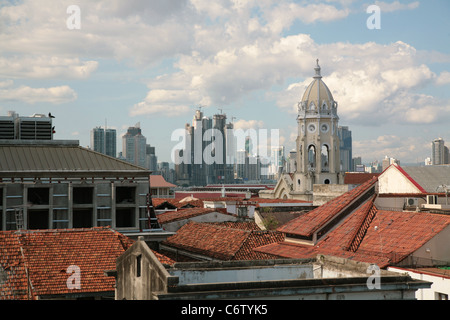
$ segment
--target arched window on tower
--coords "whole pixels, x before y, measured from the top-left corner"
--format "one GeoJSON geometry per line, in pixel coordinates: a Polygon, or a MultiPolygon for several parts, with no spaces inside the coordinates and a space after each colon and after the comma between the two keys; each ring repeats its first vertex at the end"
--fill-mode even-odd
{"type": "Polygon", "coordinates": [[[329,148],[328,146],[324,144],[321,148],[321,167],[323,172],[328,172],[329,170],[329,148]]]}
{"type": "Polygon", "coordinates": [[[316,149],[314,145],[310,145],[308,148],[308,168],[315,170],[316,164],[316,149]]]}

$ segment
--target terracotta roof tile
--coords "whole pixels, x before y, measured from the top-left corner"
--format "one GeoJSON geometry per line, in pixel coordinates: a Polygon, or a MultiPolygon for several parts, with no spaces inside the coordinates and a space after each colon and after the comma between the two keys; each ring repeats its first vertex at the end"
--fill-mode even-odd
{"type": "Polygon", "coordinates": [[[150,175],[149,178],[150,187],[155,188],[161,187],[165,187],[172,188],[177,186],[166,181],[162,175],[150,175]]]}
{"type": "Polygon", "coordinates": [[[1,293],[0,298],[27,299],[26,271],[32,284],[29,293],[29,299],[44,295],[64,294],[73,293],[68,287],[66,282],[69,276],[66,271],[71,264],[79,267],[81,272],[81,292],[91,292],[114,291],[114,279],[106,276],[102,273],[106,270],[115,268],[115,259],[131,245],[132,240],[109,228],[94,228],[90,229],[59,229],[22,231],[18,232],[8,231],[0,232],[0,263],[2,268],[8,271],[8,280],[2,284],[0,289],[1,293]]]}
{"type": "MultiPolygon", "coordinates": [[[[116,259],[132,245],[133,240],[107,227],[96,227],[83,229],[59,229],[16,231],[0,231],[0,272],[4,274],[0,279],[0,299],[35,299],[40,296],[66,294],[70,294],[77,290],[77,293],[100,292],[114,292],[115,279],[105,275],[104,271],[116,268],[116,259]],[[81,289],[70,289],[67,285],[67,281],[70,276],[66,271],[70,265],[79,266],[81,274],[81,289]],[[31,285],[27,286],[27,274],[31,285]]],[[[160,261],[164,263],[174,263],[170,259],[159,254],[155,253],[160,261]]]]}
{"type": "Polygon", "coordinates": [[[377,210],[369,199],[366,203],[352,213],[338,226],[314,245],[305,245],[286,241],[282,243],[269,244],[255,249],[257,251],[275,255],[286,258],[310,258],[320,254],[325,254],[348,258],[370,263],[375,263],[381,268],[400,261],[418,249],[450,224],[450,216],[446,215],[421,212],[405,212],[377,210]],[[349,249],[348,245],[356,235],[356,229],[367,228],[355,252],[349,249]],[[362,222],[367,215],[368,211],[375,209],[376,213],[365,228],[362,222]]]}
{"type": "Polygon", "coordinates": [[[374,177],[372,179],[334,199],[315,209],[310,211],[303,215],[290,221],[279,228],[278,231],[291,234],[295,234],[303,236],[311,236],[315,231],[319,229],[332,219],[358,197],[374,185],[378,178],[374,177]]]}
{"type": "Polygon", "coordinates": [[[188,205],[192,207],[198,207],[203,208],[203,201],[201,200],[196,200],[185,202],[180,202],[181,199],[165,198],[158,198],[152,197],[152,201],[155,208],[159,207],[163,207],[165,203],[167,203],[179,209],[188,205]]]}
{"type": "Polygon", "coordinates": [[[226,214],[226,210],[221,209],[207,208],[187,208],[189,209],[184,209],[176,211],[168,211],[157,215],[158,223],[163,224],[168,223],[176,221],[183,220],[210,213],[215,212],[220,212],[226,214]]]}
{"type": "Polygon", "coordinates": [[[210,224],[229,228],[240,229],[251,231],[252,230],[259,231],[262,229],[253,221],[227,221],[223,222],[207,222],[210,224]]]}
{"type": "Polygon", "coordinates": [[[346,172],[345,175],[344,180],[344,184],[361,184],[370,180],[374,177],[378,177],[381,173],[374,173],[356,172],[346,172]]]}
{"type": "Polygon", "coordinates": [[[229,228],[207,223],[190,222],[178,230],[176,234],[168,238],[163,244],[220,260],[243,260],[266,259],[274,257],[266,253],[256,252],[252,249],[269,243],[284,241],[284,234],[274,231],[250,231],[241,229],[229,228]]]}

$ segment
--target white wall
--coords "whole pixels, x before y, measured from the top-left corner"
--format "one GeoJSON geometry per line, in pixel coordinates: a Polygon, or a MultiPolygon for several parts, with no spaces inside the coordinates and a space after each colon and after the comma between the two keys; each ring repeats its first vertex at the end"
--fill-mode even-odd
{"type": "Polygon", "coordinates": [[[384,173],[379,176],[378,181],[379,194],[388,193],[420,193],[420,190],[394,166],[390,166],[384,173]]]}
{"type": "Polygon", "coordinates": [[[428,281],[433,283],[429,289],[421,289],[417,290],[415,295],[416,299],[421,300],[433,300],[437,299],[437,292],[447,294],[450,298],[450,279],[440,276],[436,276],[419,272],[415,272],[410,269],[406,269],[393,267],[389,267],[388,271],[403,273],[407,272],[413,279],[428,281]]]}

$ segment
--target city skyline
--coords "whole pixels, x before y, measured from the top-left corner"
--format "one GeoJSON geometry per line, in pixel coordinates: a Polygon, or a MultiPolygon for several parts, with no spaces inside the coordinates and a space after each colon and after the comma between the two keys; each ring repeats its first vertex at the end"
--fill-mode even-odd
{"type": "Polygon", "coordinates": [[[447,125],[450,113],[450,58],[449,23],[450,4],[445,1],[376,1],[364,3],[350,0],[332,1],[221,1],[213,3],[197,1],[152,2],[135,0],[125,4],[118,1],[78,1],[80,27],[69,28],[76,20],[70,20],[76,12],[67,11],[72,2],[26,1],[4,2],[0,5],[0,21],[3,25],[0,36],[0,108],[2,115],[13,110],[24,116],[50,112],[54,115],[55,139],[78,139],[82,146],[90,146],[90,130],[106,121],[109,128],[116,129],[119,141],[129,126],[140,121],[143,134],[154,148],[160,161],[170,161],[170,152],[177,142],[169,140],[173,131],[184,127],[199,106],[209,116],[224,113],[237,129],[280,129],[280,145],[285,146],[287,154],[295,147],[297,104],[313,75],[313,68],[318,58],[322,69],[322,75],[337,102],[341,126],[348,126],[353,138],[353,157],[361,156],[365,164],[388,156],[409,163],[422,162],[431,155],[431,142],[439,137],[450,140],[450,130],[447,125]],[[380,29],[369,29],[374,13],[366,11],[372,3],[380,9],[380,29]]]}

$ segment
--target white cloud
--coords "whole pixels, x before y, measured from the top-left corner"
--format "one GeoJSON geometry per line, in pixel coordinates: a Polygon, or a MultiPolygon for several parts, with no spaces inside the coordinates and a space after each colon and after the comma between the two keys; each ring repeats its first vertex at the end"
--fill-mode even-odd
{"type": "MultiPolygon", "coordinates": [[[[402,41],[388,45],[380,45],[373,43],[369,43],[358,45],[346,43],[338,43],[317,46],[316,51],[320,54],[323,80],[332,92],[334,98],[338,103],[338,112],[342,122],[355,124],[380,125],[386,123],[432,123],[440,121],[439,112],[447,112],[450,102],[438,101],[432,97],[418,94],[416,90],[435,81],[437,76],[424,64],[419,64],[415,49],[402,41]]],[[[281,109],[293,114],[297,114],[297,105],[304,91],[312,80],[313,70],[313,65],[310,59],[310,76],[301,82],[289,84],[284,91],[270,94],[281,109]]],[[[445,81],[447,75],[442,73],[441,83],[445,81]]]]}
{"type": "Polygon", "coordinates": [[[75,91],[68,86],[59,86],[47,88],[32,88],[28,86],[20,86],[16,88],[12,87],[13,82],[8,82],[8,86],[1,88],[0,86],[0,100],[5,101],[19,101],[31,104],[39,102],[48,102],[54,104],[58,104],[65,103],[73,101],[77,99],[77,95],[75,91]]]}
{"type": "Polygon", "coordinates": [[[445,85],[450,83],[450,72],[446,71],[442,71],[436,79],[436,82],[434,82],[438,85],[445,85]]]}
{"type": "Polygon", "coordinates": [[[364,162],[370,162],[376,160],[380,160],[380,155],[382,155],[394,158],[399,159],[404,163],[413,163],[417,161],[424,161],[424,155],[430,154],[430,142],[418,137],[407,137],[395,135],[382,135],[373,139],[361,140],[353,140],[353,154],[362,156],[364,162]]]}
{"type": "Polygon", "coordinates": [[[419,7],[419,1],[415,1],[410,3],[402,3],[398,1],[396,1],[389,3],[381,1],[375,1],[375,5],[376,5],[380,6],[381,12],[392,12],[402,10],[411,10],[415,9],[419,7]]]}
{"type": "Polygon", "coordinates": [[[234,122],[234,129],[240,129],[244,130],[253,129],[260,129],[265,127],[265,125],[263,121],[253,120],[249,120],[239,119],[238,121],[234,122]]]}
{"type": "Polygon", "coordinates": [[[65,58],[53,56],[37,56],[39,57],[24,56],[18,57],[16,56],[11,58],[0,57],[0,77],[9,78],[42,79],[58,78],[69,79],[86,79],[98,68],[98,62],[94,61],[81,61],[77,58],[65,58]]]}

